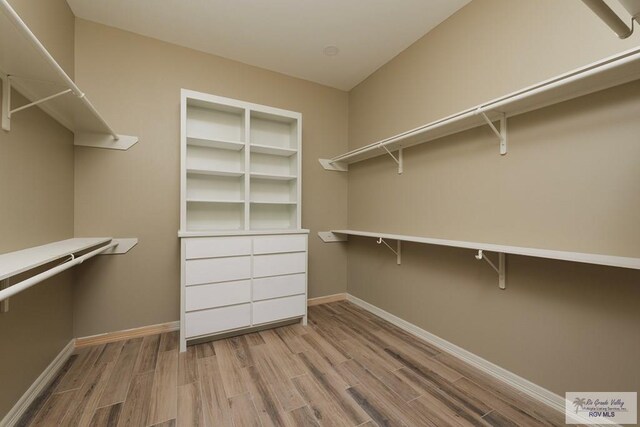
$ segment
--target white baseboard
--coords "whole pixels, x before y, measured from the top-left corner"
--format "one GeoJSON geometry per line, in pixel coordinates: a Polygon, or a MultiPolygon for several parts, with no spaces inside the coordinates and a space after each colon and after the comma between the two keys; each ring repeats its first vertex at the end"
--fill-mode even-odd
{"type": "Polygon", "coordinates": [[[75,339],[72,339],[61,351],[34,382],[13,407],[0,422],[0,427],[7,427],[15,425],[33,402],[39,395],[53,380],[59,371],[74,351],[75,347],[75,339]]]}
{"type": "Polygon", "coordinates": [[[453,355],[483,372],[507,384],[530,397],[564,414],[565,410],[565,399],[558,395],[521,377],[445,340],[369,303],[347,293],[347,300],[406,331],[453,355]]]}

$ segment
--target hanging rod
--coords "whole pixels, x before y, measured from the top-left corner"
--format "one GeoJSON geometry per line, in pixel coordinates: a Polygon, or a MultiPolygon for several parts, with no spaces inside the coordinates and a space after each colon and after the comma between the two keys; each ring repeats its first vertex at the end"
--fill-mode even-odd
{"type": "Polygon", "coordinates": [[[0,290],[0,301],[5,300],[35,285],[76,265],[80,264],[86,260],[117,246],[120,243],[116,241],[92,251],[79,257],[72,257],[69,261],[41,273],[4,289],[0,290]]]}
{"type": "Polygon", "coordinates": [[[60,66],[37,38],[29,28],[10,5],[7,0],[0,0],[0,9],[19,31],[32,45],[49,64],[55,72],[65,83],[75,96],[79,98],[84,104],[109,132],[115,141],[120,139],[119,135],[114,131],[85,96],[85,95],[60,66]]]}
{"type": "Polygon", "coordinates": [[[347,171],[349,164],[379,156],[379,149],[385,147],[394,152],[401,143],[403,148],[407,148],[480,126],[485,122],[477,119],[483,112],[492,120],[504,119],[618,85],[626,83],[640,78],[640,46],[629,50],[593,63],[467,109],[382,140],[364,146],[328,159],[318,159],[323,167],[328,170],[347,171]],[[499,116],[496,112],[501,112],[499,116]]]}

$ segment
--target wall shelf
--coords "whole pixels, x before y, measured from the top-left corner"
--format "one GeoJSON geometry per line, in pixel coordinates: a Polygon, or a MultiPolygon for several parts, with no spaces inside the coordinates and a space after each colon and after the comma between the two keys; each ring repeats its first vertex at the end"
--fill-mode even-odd
{"type": "Polygon", "coordinates": [[[488,124],[497,135],[501,154],[506,154],[507,135],[506,130],[506,122],[507,118],[636,80],[640,78],[640,46],[517,91],[416,128],[328,159],[318,159],[326,170],[347,171],[349,164],[390,153],[394,151],[424,143],[443,137],[488,124]],[[491,122],[500,122],[500,131],[491,122]]]}
{"type": "Polygon", "coordinates": [[[8,298],[50,277],[74,266],[94,256],[102,254],[122,254],[127,252],[137,244],[138,240],[134,238],[126,239],[113,239],[109,237],[99,237],[95,238],[73,238],[0,255],[0,312],[8,312],[8,298]],[[20,282],[15,284],[10,284],[10,278],[55,261],[60,261],[59,264],[20,282]]]}
{"type": "Polygon", "coordinates": [[[552,250],[514,246],[500,245],[476,242],[472,242],[449,240],[415,236],[380,233],[363,231],[347,230],[333,230],[330,232],[337,236],[336,240],[322,239],[326,241],[345,241],[348,235],[356,236],[397,240],[403,241],[461,248],[516,255],[517,255],[592,264],[633,269],[640,269],[640,258],[624,257],[596,254],[552,250]],[[345,237],[340,238],[341,235],[345,237]]]}
{"type": "Polygon", "coordinates": [[[75,134],[74,145],[126,150],[138,141],[138,137],[118,135],[103,118],[80,89],[65,72],[25,24],[6,0],[0,0],[0,76],[3,85],[2,96],[2,129],[10,131],[11,115],[20,113],[24,106],[11,110],[11,87],[15,89],[30,101],[29,106],[37,106],[75,134]]]}

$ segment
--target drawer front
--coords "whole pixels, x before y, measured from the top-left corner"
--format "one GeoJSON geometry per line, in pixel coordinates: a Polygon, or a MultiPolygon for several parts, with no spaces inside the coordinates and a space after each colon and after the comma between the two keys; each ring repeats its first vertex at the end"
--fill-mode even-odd
{"type": "Polygon", "coordinates": [[[257,302],[253,303],[253,324],[259,324],[291,318],[304,315],[306,307],[306,299],[305,295],[298,295],[289,297],[275,299],[257,302]]]}
{"type": "Polygon", "coordinates": [[[186,288],[186,298],[185,307],[186,311],[200,310],[205,309],[250,302],[251,298],[251,280],[244,280],[246,281],[229,282],[207,285],[193,286],[186,288]]]}
{"type": "Polygon", "coordinates": [[[307,256],[307,252],[301,252],[297,253],[293,253],[269,255],[260,255],[254,256],[254,277],[274,276],[287,274],[302,273],[306,272],[307,256]]]}
{"type": "Polygon", "coordinates": [[[186,313],[185,320],[186,325],[185,332],[187,338],[216,333],[249,326],[251,318],[251,304],[244,304],[239,305],[212,309],[208,310],[186,313]]]}
{"type": "Polygon", "coordinates": [[[253,284],[253,297],[254,301],[287,296],[302,294],[306,293],[306,274],[298,274],[282,276],[278,276],[258,279],[254,279],[253,284]]]}
{"type": "Polygon", "coordinates": [[[187,239],[185,243],[185,259],[210,258],[232,256],[251,255],[251,237],[217,237],[215,238],[197,238],[187,239]]]}
{"type": "Polygon", "coordinates": [[[274,236],[254,237],[254,254],[264,254],[290,252],[301,252],[307,250],[307,235],[285,235],[281,236],[274,236]]]}
{"type": "Polygon", "coordinates": [[[251,256],[243,257],[219,258],[186,260],[185,277],[186,286],[219,282],[248,279],[251,277],[251,256]]]}

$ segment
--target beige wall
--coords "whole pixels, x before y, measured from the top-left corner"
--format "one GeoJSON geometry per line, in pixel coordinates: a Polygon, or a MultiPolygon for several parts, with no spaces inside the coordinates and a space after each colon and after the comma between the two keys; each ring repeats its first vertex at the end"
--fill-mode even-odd
{"type": "MultiPolygon", "coordinates": [[[[73,135],[38,109],[32,108],[13,115],[10,132],[0,131],[0,254],[73,237],[73,135]]],[[[0,419],[2,419],[27,389],[72,338],[72,274],[65,273],[45,281],[10,299],[10,311],[0,314],[0,340],[2,347],[0,354],[0,419]]],[[[73,68],[73,16],[64,0],[42,2],[37,6],[31,2],[14,0],[10,2],[47,47],[62,57],[66,67],[73,68]]],[[[26,103],[25,99],[14,92],[11,98],[14,106],[26,103]]]]}
{"type": "MultiPolygon", "coordinates": [[[[404,175],[396,175],[394,162],[384,156],[350,166],[348,226],[353,229],[640,257],[640,230],[636,223],[640,215],[640,144],[640,83],[636,82],[509,119],[509,154],[502,158],[490,129],[480,128],[405,150],[404,175]]],[[[508,256],[507,291],[498,291],[496,274],[486,265],[475,260],[471,251],[407,244],[403,247],[403,264],[398,267],[392,254],[371,239],[354,239],[348,246],[348,292],[359,297],[557,393],[572,390],[638,390],[640,386],[640,292],[638,271],[508,256]]],[[[349,96],[349,142],[351,149],[387,137],[639,44],[639,35],[622,42],[580,2],[546,1],[475,0],[356,87],[349,96]]]]}
{"type": "Polygon", "coordinates": [[[76,79],[98,108],[119,132],[139,136],[140,142],[127,152],[120,152],[80,148],[75,150],[75,235],[108,235],[140,238],[138,246],[125,256],[97,260],[78,269],[74,298],[74,329],[76,337],[177,320],[179,316],[179,244],[177,236],[179,225],[179,103],[180,87],[301,112],[303,116],[303,227],[311,229],[309,260],[309,296],[313,297],[346,291],[346,249],[335,245],[323,245],[315,235],[317,231],[338,225],[346,225],[347,176],[337,174],[326,174],[316,160],[326,153],[346,151],[347,145],[347,93],[337,90],[82,20],[76,20],[76,79]]]}

